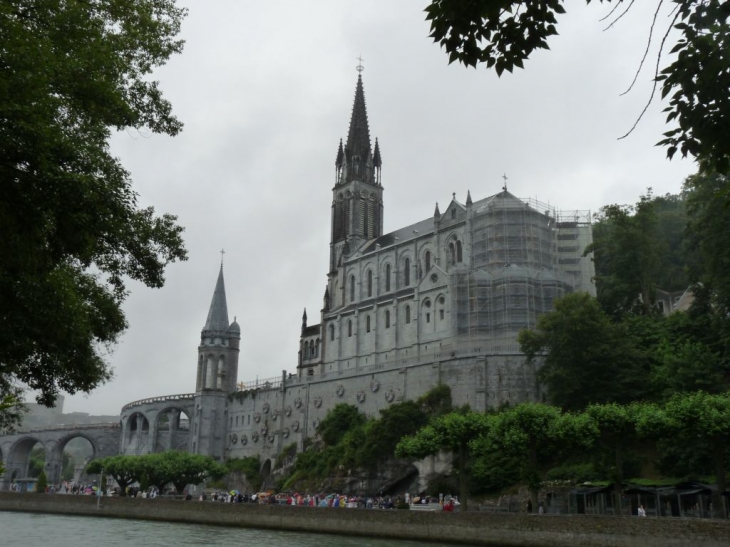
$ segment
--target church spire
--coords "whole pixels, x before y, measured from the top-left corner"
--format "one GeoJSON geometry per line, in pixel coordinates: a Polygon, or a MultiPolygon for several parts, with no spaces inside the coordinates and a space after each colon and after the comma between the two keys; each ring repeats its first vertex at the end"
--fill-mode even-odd
{"type": "Polygon", "coordinates": [[[229,326],[224,282],[223,271],[223,265],[221,264],[219,273],[210,307],[205,325],[202,331],[220,331],[224,332],[228,330],[229,326]]]}
{"type": "Polygon", "coordinates": [[[346,145],[346,149],[350,156],[359,156],[363,161],[371,155],[369,128],[365,100],[361,74],[359,74],[356,89],[348,136],[346,145]]]}

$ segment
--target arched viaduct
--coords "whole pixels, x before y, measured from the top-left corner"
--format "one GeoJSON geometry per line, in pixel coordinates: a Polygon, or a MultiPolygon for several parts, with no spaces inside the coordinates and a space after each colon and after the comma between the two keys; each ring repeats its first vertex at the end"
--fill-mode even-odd
{"type": "Polygon", "coordinates": [[[101,458],[118,454],[121,434],[121,428],[119,423],[104,423],[100,424],[57,426],[50,428],[35,428],[0,437],[0,454],[5,470],[4,475],[0,479],[0,489],[5,490],[9,489],[13,480],[27,477],[31,451],[37,442],[43,447],[45,454],[45,472],[50,484],[56,484],[60,482],[64,448],[69,441],[79,437],[88,440],[93,450],[92,458],[101,458]]]}
{"type": "Polygon", "coordinates": [[[124,454],[135,455],[162,452],[169,450],[189,451],[190,429],[193,415],[195,394],[180,394],[143,399],[128,404],[123,407],[120,415],[122,433],[119,446],[119,453],[124,454]]]}

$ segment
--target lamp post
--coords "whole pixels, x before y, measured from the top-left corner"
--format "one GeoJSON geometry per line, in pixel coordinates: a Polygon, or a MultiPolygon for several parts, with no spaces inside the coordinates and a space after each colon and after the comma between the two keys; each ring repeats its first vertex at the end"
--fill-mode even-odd
{"type": "Polygon", "coordinates": [[[97,509],[100,509],[100,504],[103,488],[102,489],[103,479],[104,469],[102,468],[100,473],[98,490],[97,491],[97,509]]]}

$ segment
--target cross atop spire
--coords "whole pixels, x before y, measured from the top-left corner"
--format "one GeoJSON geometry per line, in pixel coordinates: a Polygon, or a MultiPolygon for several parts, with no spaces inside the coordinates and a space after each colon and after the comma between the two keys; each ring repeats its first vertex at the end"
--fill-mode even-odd
{"type": "Polygon", "coordinates": [[[226,251],[222,248],[220,252],[221,256],[221,269],[223,266],[223,261],[225,252],[226,251]]]}
{"type": "Polygon", "coordinates": [[[359,74],[360,72],[361,74],[364,69],[364,67],[362,63],[363,61],[361,55],[356,58],[359,62],[356,68],[359,74]]]}
{"type": "Polygon", "coordinates": [[[507,182],[508,178],[505,173],[502,177],[504,182],[503,189],[503,191],[507,192],[507,182]]]}

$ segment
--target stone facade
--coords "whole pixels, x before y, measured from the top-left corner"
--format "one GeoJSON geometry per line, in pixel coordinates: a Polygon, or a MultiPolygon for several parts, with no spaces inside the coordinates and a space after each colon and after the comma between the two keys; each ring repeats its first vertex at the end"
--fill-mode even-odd
{"type": "Polygon", "coordinates": [[[499,193],[474,201],[469,192],[462,204],[454,194],[442,214],[437,204],[432,216],[384,235],[382,160],[379,142],[371,149],[363,82],[359,75],[347,141],[337,148],[335,185],[332,190],[330,255],[323,304],[317,324],[309,324],[305,309],[300,336],[300,350],[295,374],[284,371],[280,378],[237,384],[241,331],[236,320],[229,324],[222,264],[198,350],[195,393],[147,399],[128,404],[122,409],[118,452],[133,455],[179,448],[221,459],[260,455],[266,471],[283,447],[295,442],[300,448],[334,404],[351,403],[370,416],[377,416],[381,409],[405,399],[416,399],[440,383],[450,386],[454,403],[480,410],[544,398],[535,380],[536,364],[527,364],[515,340],[520,329],[534,327],[539,315],[552,309],[554,299],[577,289],[595,294],[593,262],[582,251],[592,242],[590,213],[579,211],[564,213],[540,202],[518,199],[504,187],[499,193]]]}

